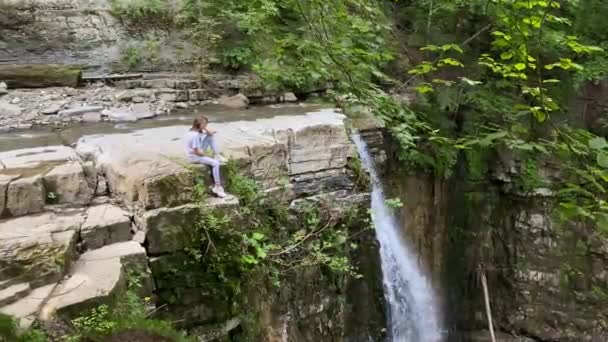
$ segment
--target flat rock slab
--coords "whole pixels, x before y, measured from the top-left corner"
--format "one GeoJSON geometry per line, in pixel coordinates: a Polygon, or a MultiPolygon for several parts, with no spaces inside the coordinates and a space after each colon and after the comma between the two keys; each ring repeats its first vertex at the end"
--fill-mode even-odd
{"type": "Polygon", "coordinates": [[[23,328],[28,328],[37,317],[42,304],[49,296],[57,284],[50,284],[32,290],[28,295],[8,305],[0,307],[0,312],[14,317],[20,320],[20,326],[23,328]]]}
{"type": "Polygon", "coordinates": [[[5,306],[14,302],[26,296],[30,291],[30,287],[29,283],[19,283],[21,284],[16,284],[9,287],[0,291],[0,307],[5,306]]]}
{"type": "Polygon", "coordinates": [[[83,210],[72,210],[58,213],[48,212],[11,219],[0,220],[0,280],[16,279],[22,282],[30,282],[33,288],[60,280],[64,275],[76,253],[75,248],[78,235],[78,230],[84,221],[83,210]]]}
{"type": "Polygon", "coordinates": [[[96,113],[101,112],[104,108],[100,106],[84,106],[80,107],[77,107],[59,111],[59,115],[64,116],[69,116],[80,115],[88,113],[96,113]]]}
{"type": "MultiPolygon", "coordinates": [[[[211,127],[219,132],[214,135],[222,153],[228,157],[239,162],[245,171],[266,184],[277,182],[302,174],[330,169],[340,169],[345,167],[347,157],[354,151],[345,129],[344,122],[345,116],[332,110],[322,110],[304,115],[287,115],[253,121],[238,121],[223,123],[212,123],[211,127]]],[[[147,208],[154,208],[184,204],[191,199],[190,192],[192,181],[187,175],[185,156],[185,144],[183,138],[188,130],[189,126],[173,126],[142,130],[127,134],[117,134],[86,136],[80,139],[76,149],[87,159],[94,160],[96,164],[107,177],[110,187],[114,192],[125,196],[127,200],[138,202],[147,208]],[[148,182],[153,178],[156,182],[148,182]]]]}
{"type": "Polygon", "coordinates": [[[88,208],[87,213],[87,217],[81,229],[81,236],[84,246],[89,250],[98,248],[118,242],[131,240],[131,216],[124,210],[111,204],[102,204],[88,208]]]}
{"type": "Polygon", "coordinates": [[[35,169],[42,168],[47,165],[57,165],[67,161],[80,161],[81,159],[74,149],[66,146],[46,146],[44,147],[40,147],[0,152],[0,161],[4,167],[4,171],[0,166],[0,173],[6,173],[13,169],[35,169]]]}
{"type": "Polygon", "coordinates": [[[71,317],[114,298],[126,289],[127,270],[135,265],[147,269],[145,249],[135,241],[128,241],[107,246],[82,254],[72,269],[69,277],[55,288],[40,313],[40,318],[44,320],[50,319],[56,314],[71,317]]]}

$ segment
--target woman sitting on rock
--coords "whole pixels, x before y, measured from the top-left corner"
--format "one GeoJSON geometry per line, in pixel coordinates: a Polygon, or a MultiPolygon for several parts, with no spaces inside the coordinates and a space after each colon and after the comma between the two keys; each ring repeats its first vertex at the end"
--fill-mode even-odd
{"type": "Polygon", "coordinates": [[[221,184],[220,175],[220,164],[225,163],[225,158],[220,155],[214,137],[215,131],[211,130],[207,127],[208,123],[208,119],[203,116],[197,116],[194,120],[191,128],[186,136],[186,150],[188,161],[192,163],[208,165],[212,167],[212,173],[214,184],[211,191],[219,197],[223,198],[227,196],[221,184]],[[207,153],[210,148],[214,157],[207,153]]]}

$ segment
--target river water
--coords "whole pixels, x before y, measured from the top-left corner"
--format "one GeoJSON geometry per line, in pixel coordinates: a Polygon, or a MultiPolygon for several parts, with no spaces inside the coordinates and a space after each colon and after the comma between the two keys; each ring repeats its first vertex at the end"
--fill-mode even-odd
{"type": "Polygon", "coordinates": [[[438,308],[431,285],[418,266],[416,257],[402,237],[400,228],[391,210],[386,204],[381,180],[365,143],[356,133],[353,138],[364,166],[369,172],[372,184],[371,211],[372,219],[380,246],[380,250],[383,278],[384,293],[387,304],[388,342],[437,342],[442,340],[442,336],[438,316],[438,308]]]}
{"type": "Polygon", "coordinates": [[[75,123],[59,128],[54,128],[49,126],[7,133],[0,133],[0,152],[33,147],[59,145],[70,145],[77,142],[79,138],[86,135],[120,133],[127,133],[142,129],[181,125],[190,125],[195,112],[208,117],[211,123],[234,121],[250,121],[262,118],[270,118],[276,116],[302,114],[332,107],[326,104],[306,103],[282,104],[266,106],[253,106],[247,109],[240,110],[227,108],[217,105],[208,105],[194,106],[184,109],[177,109],[169,115],[158,116],[154,118],[141,120],[134,122],[117,123],[113,122],[75,123]]]}

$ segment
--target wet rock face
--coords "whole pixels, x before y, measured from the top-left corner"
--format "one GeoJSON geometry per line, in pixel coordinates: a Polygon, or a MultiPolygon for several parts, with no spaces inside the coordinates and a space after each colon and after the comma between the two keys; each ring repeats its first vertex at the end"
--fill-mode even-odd
{"type": "MultiPolygon", "coordinates": [[[[501,333],[501,339],[507,341],[526,341],[530,338],[549,341],[604,341],[608,335],[608,318],[603,308],[608,305],[606,269],[608,257],[607,240],[593,227],[577,222],[561,223],[555,212],[556,199],[551,189],[560,182],[560,169],[550,164],[540,164],[538,172],[544,183],[532,188],[522,188],[521,177],[523,165],[516,157],[503,154],[501,160],[489,159],[473,167],[472,163],[462,164],[457,174],[450,180],[437,179],[425,174],[403,176],[392,172],[394,195],[404,199],[404,206],[400,211],[401,221],[407,236],[419,250],[433,276],[436,287],[442,289],[446,327],[460,332],[486,329],[483,293],[479,281],[479,265],[485,265],[495,326],[501,333]],[[509,333],[516,333],[523,337],[513,337],[509,333]]],[[[487,332],[466,336],[476,341],[490,341],[487,332]]]]}

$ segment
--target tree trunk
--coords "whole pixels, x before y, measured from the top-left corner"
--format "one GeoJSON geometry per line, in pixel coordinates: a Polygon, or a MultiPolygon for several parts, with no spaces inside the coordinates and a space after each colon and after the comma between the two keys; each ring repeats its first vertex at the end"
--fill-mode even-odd
{"type": "Polygon", "coordinates": [[[9,88],[36,88],[58,86],[77,87],[81,80],[81,68],[77,66],[50,64],[28,64],[18,65],[12,64],[4,65],[0,64],[0,82],[5,82],[9,88]]]}

